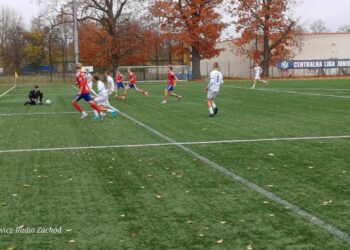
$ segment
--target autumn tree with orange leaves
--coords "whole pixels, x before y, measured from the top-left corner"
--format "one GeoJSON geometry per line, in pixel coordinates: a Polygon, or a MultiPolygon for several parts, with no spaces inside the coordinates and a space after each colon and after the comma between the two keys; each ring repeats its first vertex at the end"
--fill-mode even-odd
{"type": "Polygon", "coordinates": [[[84,62],[84,63],[94,65],[97,67],[106,68],[111,66],[115,70],[120,64],[129,65],[136,65],[145,62],[150,56],[151,51],[150,51],[148,46],[151,42],[152,38],[150,31],[144,29],[135,22],[129,21],[126,21],[119,23],[118,38],[110,35],[108,31],[102,26],[94,22],[89,22],[81,25],[79,29],[80,40],[79,41],[80,55],[84,62]]]}
{"type": "MultiPolygon", "coordinates": [[[[115,71],[121,62],[132,63],[143,63],[136,59],[144,60],[147,56],[146,44],[149,44],[150,33],[143,21],[143,16],[146,14],[144,10],[149,3],[145,0],[79,0],[77,14],[79,27],[79,37],[80,53],[81,57],[85,63],[93,63],[97,62],[97,65],[110,68],[115,71]]],[[[36,0],[43,5],[46,10],[46,14],[51,13],[56,16],[61,15],[70,19],[72,18],[73,4],[73,0],[36,0]]]]}
{"type": "Polygon", "coordinates": [[[234,43],[238,48],[239,53],[246,56],[255,61],[262,62],[263,71],[265,76],[269,76],[269,66],[274,65],[278,60],[287,59],[293,57],[293,49],[297,48],[301,49],[302,41],[300,37],[301,30],[295,21],[288,17],[288,12],[292,9],[295,4],[295,0],[231,0],[228,8],[229,12],[235,19],[234,23],[237,32],[241,34],[240,38],[234,40],[234,43]]]}
{"type": "Polygon", "coordinates": [[[221,50],[216,48],[216,42],[220,37],[222,30],[227,26],[221,21],[221,16],[216,9],[224,0],[160,0],[155,2],[151,8],[151,12],[155,17],[159,17],[163,20],[160,24],[161,29],[168,35],[169,39],[174,41],[173,49],[182,49],[186,47],[190,49],[191,57],[193,78],[201,78],[200,65],[200,59],[209,59],[219,54],[221,50]]]}

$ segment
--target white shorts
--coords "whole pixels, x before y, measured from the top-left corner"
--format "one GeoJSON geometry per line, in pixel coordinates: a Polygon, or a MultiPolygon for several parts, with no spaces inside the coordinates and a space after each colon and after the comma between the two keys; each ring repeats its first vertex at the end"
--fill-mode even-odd
{"type": "Polygon", "coordinates": [[[108,97],[103,95],[100,95],[95,98],[96,103],[100,106],[102,105],[103,106],[108,106],[109,102],[108,104],[108,97]]]}
{"type": "Polygon", "coordinates": [[[109,92],[108,90],[108,95],[112,95],[115,91],[115,88],[112,88],[109,92]]]}
{"type": "Polygon", "coordinates": [[[88,82],[87,84],[90,90],[91,89],[93,88],[93,82],[88,82]]]}
{"type": "Polygon", "coordinates": [[[261,79],[260,75],[255,75],[255,80],[260,80],[261,79]]]}
{"type": "Polygon", "coordinates": [[[214,91],[216,92],[212,91],[208,91],[207,94],[207,99],[212,99],[216,98],[219,92],[214,91]]]}

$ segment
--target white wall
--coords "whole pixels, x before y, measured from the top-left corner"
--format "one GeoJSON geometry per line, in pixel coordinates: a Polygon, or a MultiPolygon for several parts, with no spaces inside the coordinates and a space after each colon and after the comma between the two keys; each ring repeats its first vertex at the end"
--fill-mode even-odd
{"type": "MultiPolygon", "coordinates": [[[[295,51],[296,55],[295,57],[289,59],[300,60],[325,59],[337,58],[342,59],[350,59],[350,33],[324,33],[322,34],[307,34],[303,35],[303,47],[301,51],[295,51]]],[[[234,51],[234,46],[231,40],[226,40],[217,44],[217,47],[226,49],[219,56],[208,60],[202,60],[201,65],[201,72],[203,76],[207,76],[213,62],[218,62],[221,70],[225,76],[232,77],[247,78],[252,77],[253,73],[251,69],[253,62],[245,57],[237,55],[234,51]]],[[[270,71],[270,75],[275,77],[292,75],[295,76],[306,75],[304,76],[313,75],[317,75],[317,70],[298,70],[282,71],[274,67],[272,67],[270,71]]],[[[327,74],[336,74],[338,70],[334,69],[327,69],[327,74]]]]}

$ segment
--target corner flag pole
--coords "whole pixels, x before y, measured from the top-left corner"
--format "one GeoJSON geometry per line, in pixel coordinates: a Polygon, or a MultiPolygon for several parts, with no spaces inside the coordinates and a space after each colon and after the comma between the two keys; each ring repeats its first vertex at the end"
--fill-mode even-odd
{"type": "Polygon", "coordinates": [[[79,44],[78,37],[77,19],[77,4],[76,0],[73,0],[73,16],[74,30],[73,28],[74,36],[74,52],[75,64],[77,64],[79,60],[79,49],[78,42],[79,44]]]}

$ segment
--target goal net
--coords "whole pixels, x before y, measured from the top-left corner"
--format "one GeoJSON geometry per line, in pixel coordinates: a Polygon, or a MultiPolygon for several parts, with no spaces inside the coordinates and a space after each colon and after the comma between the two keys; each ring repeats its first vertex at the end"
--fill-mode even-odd
{"type": "MultiPolygon", "coordinates": [[[[168,70],[168,66],[120,66],[118,69],[125,77],[127,74],[127,69],[130,67],[135,74],[138,82],[162,82],[166,81],[167,77],[168,70]]],[[[189,66],[185,65],[174,65],[173,67],[173,71],[176,75],[180,82],[181,81],[187,81],[191,78],[189,66]]]]}

